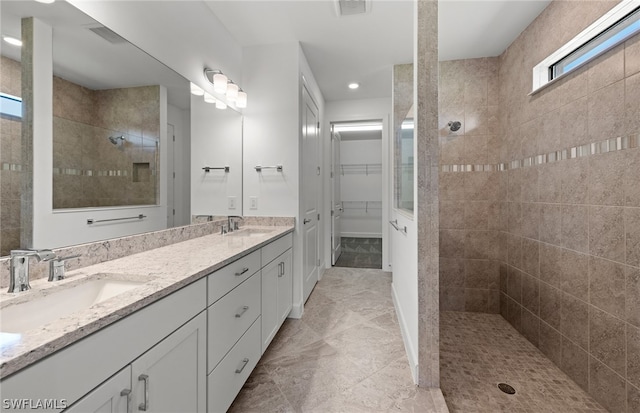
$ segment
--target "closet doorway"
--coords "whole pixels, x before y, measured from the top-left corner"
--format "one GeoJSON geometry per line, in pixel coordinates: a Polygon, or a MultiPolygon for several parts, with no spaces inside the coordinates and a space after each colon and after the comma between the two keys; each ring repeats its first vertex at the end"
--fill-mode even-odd
{"type": "Polygon", "coordinates": [[[382,120],[366,120],[354,122],[337,122],[331,124],[332,173],[331,177],[332,191],[331,231],[332,265],[340,267],[371,268],[382,269],[382,199],[383,187],[382,164],[382,137],[383,125],[382,120]]]}

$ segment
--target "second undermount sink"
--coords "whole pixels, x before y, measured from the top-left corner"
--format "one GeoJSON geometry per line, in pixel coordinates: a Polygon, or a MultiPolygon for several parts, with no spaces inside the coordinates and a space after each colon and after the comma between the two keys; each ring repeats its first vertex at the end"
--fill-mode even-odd
{"type": "MultiPolygon", "coordinates": [[[[40,292],[41,296],[35,296],[30,300],[8,306],[0,310],[0,331],[4,333],[19,333],[45,325],[75,312],[88,309],[92,306],[142,285],[145,282],[139,282],[106,278],[96,278],[72,285],[55,287],[48,291],[40,292]]],[[[29,291],[21,294],[30,294],[29,291]]]]}
{"type": "Polygon", "coordinates": [[[227,234],[227,236],[240,237],[252,237],[261,236],[272,232],[274,229],[260,228],[246,228],[242,229],[236,230],[227,234]]]}

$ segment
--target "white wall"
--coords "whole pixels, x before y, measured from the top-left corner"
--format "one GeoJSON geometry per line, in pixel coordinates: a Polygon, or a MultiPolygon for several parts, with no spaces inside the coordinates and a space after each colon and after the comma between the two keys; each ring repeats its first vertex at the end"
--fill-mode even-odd
{"type": "Polygon", "coordinates": [[[202,88],[217,96],[212,87],[203,76],[204,67],[221,70],[243,88],[249,90],[242,81],[242,48],[208,7],[202,1],[141,1],[69,0],[70,3],[160,61],[187,79],[197,84],[202,88]]]}
{"type": "MultiPolygon", "coordinates": [[[[341,236],[348,237],[382,237],[382,212],[381,208],[383,176],[379,167],[370,169],[375,172],[367,173],[367,169],[363,166],[354,173],[353,169],[347,169],[345,173],[339,175],[340,183],[341,199],[344,203],[344,209],[341,220],[341,236]],[[376,203],[364,204],[368,201],[372,201],[376,203]],[[355,203],[349,201],[360,201],[355,203]]],[[[341,164],[352,165],[382,165],[382,139],[372,140],[341,140],[340,147],[341,164]]]]}
{"type": "Polygon", "coordinates": [[[191,223],[190,213],[191,209],[190,202],[190,183],[191,179],[190,170],[190,110],[185,110],[169,105],[168,108],[168,123],[174,126],[175,142],[173,146],[174,168],[176,172],[176,176],[174,182],[174,207],[176,211],[174,218],[174,226],[181,226],[191,223]]]}
{"type": "Polygon", "coordinates": [[[382,142],[382,202],[382,216],[381,220],[383,244],[383,270],[390,271],[389,226],[387,222],[390,218],[389,211],[390,166],[389,157],[390,134],[389,130],[390,115],[392,108],[392,102],[390,98],[381,98],[377,99],[333,101],[326,103],[325,115],[323,119],[322,143],[323,165],[323,179],[325,183],[323,187],[323,209],[322,216],[324,221],[323,228],[325,236],[323,240],[323,253],[321,257],[327,267],[331,267],[331,214],[331,186],[330,182],[331,146],[330,125],[335,122],[339,122],[377,119],[383,121],[382,142]]]}
{"type": "MultiPolygon", "coordinates": [[[[302,315],[303,300],[302,291],[302,235],[299,228],[300,216],[300,107],[301,75],[303,73],[312,93],[320,94],[298,43],[281,44],[250,47],[243,49],[244,88],[250,92],[248,107],[244,109],[243,186],[243,215],[252,216],[291,216],[296,218],[296,226],[293,251],[294,257],[294,309],[291,316],[302,315]],[[256,165],[268,166],[283,165],[283,172],[270,169],[258,173],[255,169],[256,165]],[[257,198],[257,209],[251,209],[251,197],[257,198]]],[[[321,95],[316,95],[316,99],[322,114],[324,104],[321,95]]]]}
{"type": "Polygon", "coordinates": [[[242,215],[242,150],[243,144],[242,115],[230,109],[222,110],[216,109],[214,104],[206,103],[201,97],[192,95],[191,104],[191,215],[242,215]],[[212,170],[205,172],[202,168],[206,166],[213,167],[220,167],[229,166],[229,173],[222,170],[212,170]],[[232,209],[229,202],[230,197],[235,201],[232,209]]]}

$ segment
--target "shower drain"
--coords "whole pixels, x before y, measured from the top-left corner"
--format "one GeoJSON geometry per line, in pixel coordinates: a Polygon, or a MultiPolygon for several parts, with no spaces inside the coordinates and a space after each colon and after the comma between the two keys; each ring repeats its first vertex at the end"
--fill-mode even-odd
{"type": "Polygon", "coordinates": [[[516,393],[515,389],[511,386],[505,383],[499,383],[498,386],[499,389],[503,392],[507,394],[511,395],[516,393]]]}

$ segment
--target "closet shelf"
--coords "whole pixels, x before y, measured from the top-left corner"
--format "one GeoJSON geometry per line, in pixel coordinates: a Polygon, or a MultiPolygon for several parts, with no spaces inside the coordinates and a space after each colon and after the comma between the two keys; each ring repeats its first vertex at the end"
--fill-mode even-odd
{"type": "Polygon", "coordinates": [[[372,174],[382,174],[382,167],[381,163],[368,163],[366,164],[341,164],[340,169],[341,175],[352,174],[363,174],[367,175],[372,174]]]}
{"type": "Polygon", "coordinates": [[[342,207],[345,214],[348,214],[347,210],[348,211],[364,213],[369,214],[381,214],[382,208],[382,201],[342,201],[342,207]]]}

